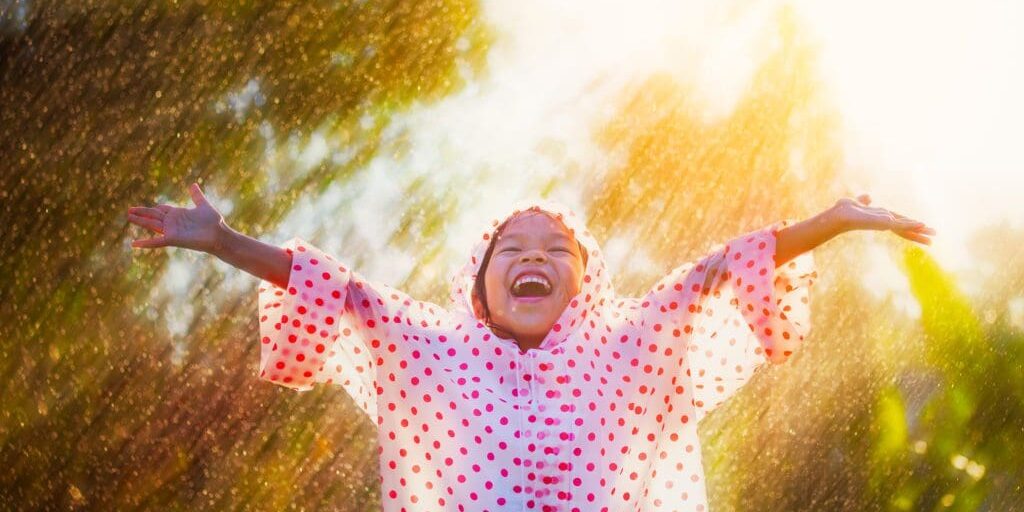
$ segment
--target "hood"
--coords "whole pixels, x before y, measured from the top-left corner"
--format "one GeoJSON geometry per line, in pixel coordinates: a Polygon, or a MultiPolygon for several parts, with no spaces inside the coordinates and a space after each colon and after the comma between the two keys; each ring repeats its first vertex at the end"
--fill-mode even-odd
{"type": "Polygon", "coordinates": [[[474,284],[489,245],[495,234],[495,229],[511,217],[533,208],[540,209],[561,221],[587,251],[587,261],[579,294],[570,301],[542,343],[539,348],[549,350],[560,344],[581,326],[588,316],[615,296],[605,265],[605,261],[597,243],[584,224],[582,219],[567,207],[554,201],[536,200],[516,203],[505,216],[491,220],[483,226],[470,253],[468,261],[452,275],[450,299],[454,310],[466,314],[483,323],[483,318],[474,310],[473,301],[474,284]]]}

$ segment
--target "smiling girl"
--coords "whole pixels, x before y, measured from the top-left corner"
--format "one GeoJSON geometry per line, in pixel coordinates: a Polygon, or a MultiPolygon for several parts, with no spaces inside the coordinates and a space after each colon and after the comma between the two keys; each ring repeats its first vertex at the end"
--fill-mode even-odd
{"type": "Polygon", "coordinates": [[[207,252],[259,278],[260,379],[302,391],[319,383],[340,385],[378,426],[380,483],[383,510],[705,511],[707,503],[697,426],[703,417],[740,388],[760,366],[786,361],[798,348],[810,330],[809,289],[817,276],[811,250],[841,233],[859,229],[890,230],[907,239],[928,245],[933,231],[924,224],[870,204],[870,198],[842,199],[829,209],[801,222],[782,220],[716,246],[703,258],[676,268],[638,298],[616,297],[598,244],[571,210],[550,202],[523,203],[486,226],[466,262],[453,276],[449,308],[417,300],[385,285],[368,283],[360,274],[298,237],[278,248],[233,231],[194,183],[190,189],[195,209],[163,205],[129,208],[128,220],[159,235],[132,243],[138,248],[183,247],[207,252]]]}

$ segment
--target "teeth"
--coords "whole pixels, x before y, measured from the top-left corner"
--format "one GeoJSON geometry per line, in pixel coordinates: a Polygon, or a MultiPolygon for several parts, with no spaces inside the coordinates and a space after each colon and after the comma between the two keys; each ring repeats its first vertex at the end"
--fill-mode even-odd
{"type": "Polygon", "coordinates": [[[513,289],[517,288],[523,284],[531,282],[538,283],[542,284],[545,288],[546,291],[550,291],[551,287],[550,283],[544,278],[540,276],[532,275],[527,275],[520,278],[513,284],[513,289]]]}

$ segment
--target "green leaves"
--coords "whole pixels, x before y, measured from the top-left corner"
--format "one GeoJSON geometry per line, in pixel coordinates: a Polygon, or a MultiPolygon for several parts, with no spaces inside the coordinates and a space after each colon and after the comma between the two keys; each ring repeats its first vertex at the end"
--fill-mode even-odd
{"type": "Polygon", "coordinates": [[[1003,493],[1020,492],[1008,482],[1021,481],[1021,460],[1024,455],[1024,432],[1019,427],[1024,421],[1023,409],[1005,398],[1018,380],[1019,370],[1024,364],[1021,350],[1011,348],[1023,341],[1019,335],[1008,344],[996,343],[1000,339],[1013,338],[1001,324],[985,324],[951,277],[922,249],[909,245],[903,252],[903,265],[913,293],[921,306],[921,325],[924,339],[922,360],[904,365],[903,378],[878,392],[872,420],[871,490],[892,510],[979,510],[997,485],[1003,493]],[[904,395],[915,397],[921,404],[917,411],[907,409],[904,395]],[[1007,404],[1010,408],[992,407],[997,403],[1007,404]]]}
{"type": "Polygon", "coordinates": [[[921,306],[921,323],[925,334],[928,360],[932,366],[942,371],[949,377],[974,375],[980,376],[979,371],[987,365],[988,344],[980,322],[966,297],[957,289],[953,277],[944,272],[932,258],[920,247],[909,245],[903,251],[903,266],[913,294],[921,306]]]}

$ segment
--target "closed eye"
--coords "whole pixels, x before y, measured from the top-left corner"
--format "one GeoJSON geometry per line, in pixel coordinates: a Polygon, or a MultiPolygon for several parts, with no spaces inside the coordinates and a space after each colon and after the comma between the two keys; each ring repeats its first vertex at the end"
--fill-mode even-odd
{"type": "MultiPolygon", "coordinates": [[[[505,247],[497,252],[502,253],[513,251],[520,251],[521,249],[517,247],[505,247]]],[[[551,248],[552,251],[559,251],[564,252],[568,254],[572,254],[572,250],[562,247],[551,248]]]]}

